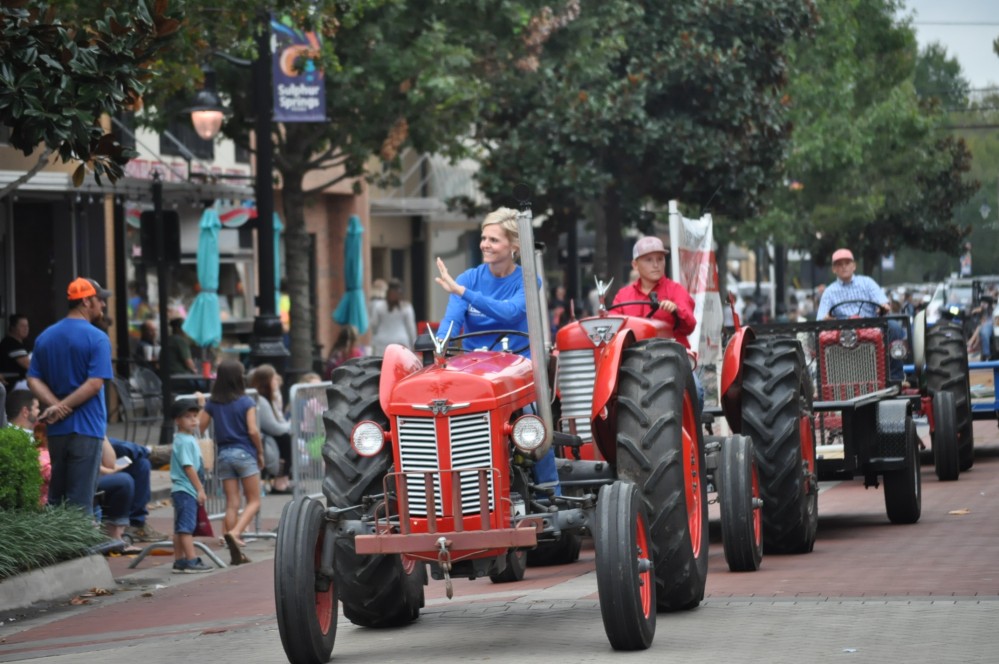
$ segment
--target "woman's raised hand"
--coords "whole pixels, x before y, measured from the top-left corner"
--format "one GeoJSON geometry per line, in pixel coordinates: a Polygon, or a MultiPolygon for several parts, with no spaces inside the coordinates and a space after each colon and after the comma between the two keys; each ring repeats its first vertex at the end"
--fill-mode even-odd
{"type": "Polygon", "coordinates": [[[459,296],[463,295],[465,289],[461,286],[451,277],[443,260],[439,256],[436,261],[440,276],[434,279],[443,289],[449,293],[455,294],[459,296]]]}

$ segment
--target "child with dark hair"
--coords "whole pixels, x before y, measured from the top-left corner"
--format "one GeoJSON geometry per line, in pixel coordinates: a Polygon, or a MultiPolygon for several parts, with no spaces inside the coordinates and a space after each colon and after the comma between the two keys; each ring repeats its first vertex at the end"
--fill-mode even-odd
{"type": "Polygon", "coordinates": [[[173,414],[177,430],[173,440],[170,473],[172,485],[171,497],[174,506],[175,520],[173,541],[175,558],[173,574],[185,573],[189,574],[209,572],[212,568],[195,555],[193,535],[197,522],[199,505],[204,505],[207,498],[201,479],[205,468],[199,444],[195,436],[199,421],[200,404],[188,398],[180,400],[174,405],[173,414]]]}
{"type": "Polygon", "coordinates": [[[261,501],[260,469],[264,466],[263,446],[256,419],[256,402],[245,393],[244,367],[236,359],[225,359],[220,363],[210,397],[206,402],[203,395],[198,394],[199,405],[205,405],[199,417],[199,430],[203,433],[213,422],[215,440],[218,452],[215,472],[222,481],[226,500],[226,507],[223,525],[225,530],[224,539],[229,549],[233,565],[250,562],[239,547],[246,545],[240,537],[259,510],[261,501]],[[240,487],[246,501],[246,507],[239,513],[241,502],[240,487]]]}

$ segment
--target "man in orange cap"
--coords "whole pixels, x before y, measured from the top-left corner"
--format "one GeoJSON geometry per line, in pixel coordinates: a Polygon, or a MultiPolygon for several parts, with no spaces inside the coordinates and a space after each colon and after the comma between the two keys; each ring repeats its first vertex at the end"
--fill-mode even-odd
{"type": "Polygon", "coordinates": [[[38,419],[46,422],[52,469],[48,504],[71,503],[80,507],[88,514],[92,513],[94,493],[97,482],[107,419],[104,396],[104,381],[112,378],[111,349],[108,335],[93,325],[102,318],[111,292],[104,289],[94,280],[80,277],[71,282],[67,290],[70,311],[65,318],[46,329],[37,339],[27,375],[28,386],[44,408],[38,419]]]}

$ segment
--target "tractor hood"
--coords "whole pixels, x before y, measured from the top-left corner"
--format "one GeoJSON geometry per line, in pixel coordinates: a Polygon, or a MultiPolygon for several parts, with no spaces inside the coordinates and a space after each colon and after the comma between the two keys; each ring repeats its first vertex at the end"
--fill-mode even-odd
{"type": "Polygon", "coordinates": [[[519,355],[507,353],[473,351],[449,358],[445,365],[428,367],[398,380],[392,389],[387,405],[387,414],[411,414],[415,411],[423,412],[438,404],[438,408],[448,404],[467,403],[466,411],[490,410],[511,403],[515,409],[532,402],[534,398],[532,362],[519,355]]]}

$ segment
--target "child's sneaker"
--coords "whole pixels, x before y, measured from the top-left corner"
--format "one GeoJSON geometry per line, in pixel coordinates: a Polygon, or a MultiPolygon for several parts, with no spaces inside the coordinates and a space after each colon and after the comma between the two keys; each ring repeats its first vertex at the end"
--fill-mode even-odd
{"type": "Polygon", "coordinates": [[[194,559],[184,559],[176,560],[173,565],[172,573],[177,574],[194,574],[212,571],[211,567],[204,564],[201,558],[199,557],[194,559]]]}
{"type": "Polygon", "coordinates": [[[185,561],[187,566],[182,570],[183,573],[192,574],[211,572],[213,568],[203,563],[202,559],[198,556],[197,558],[185,561]]]}

